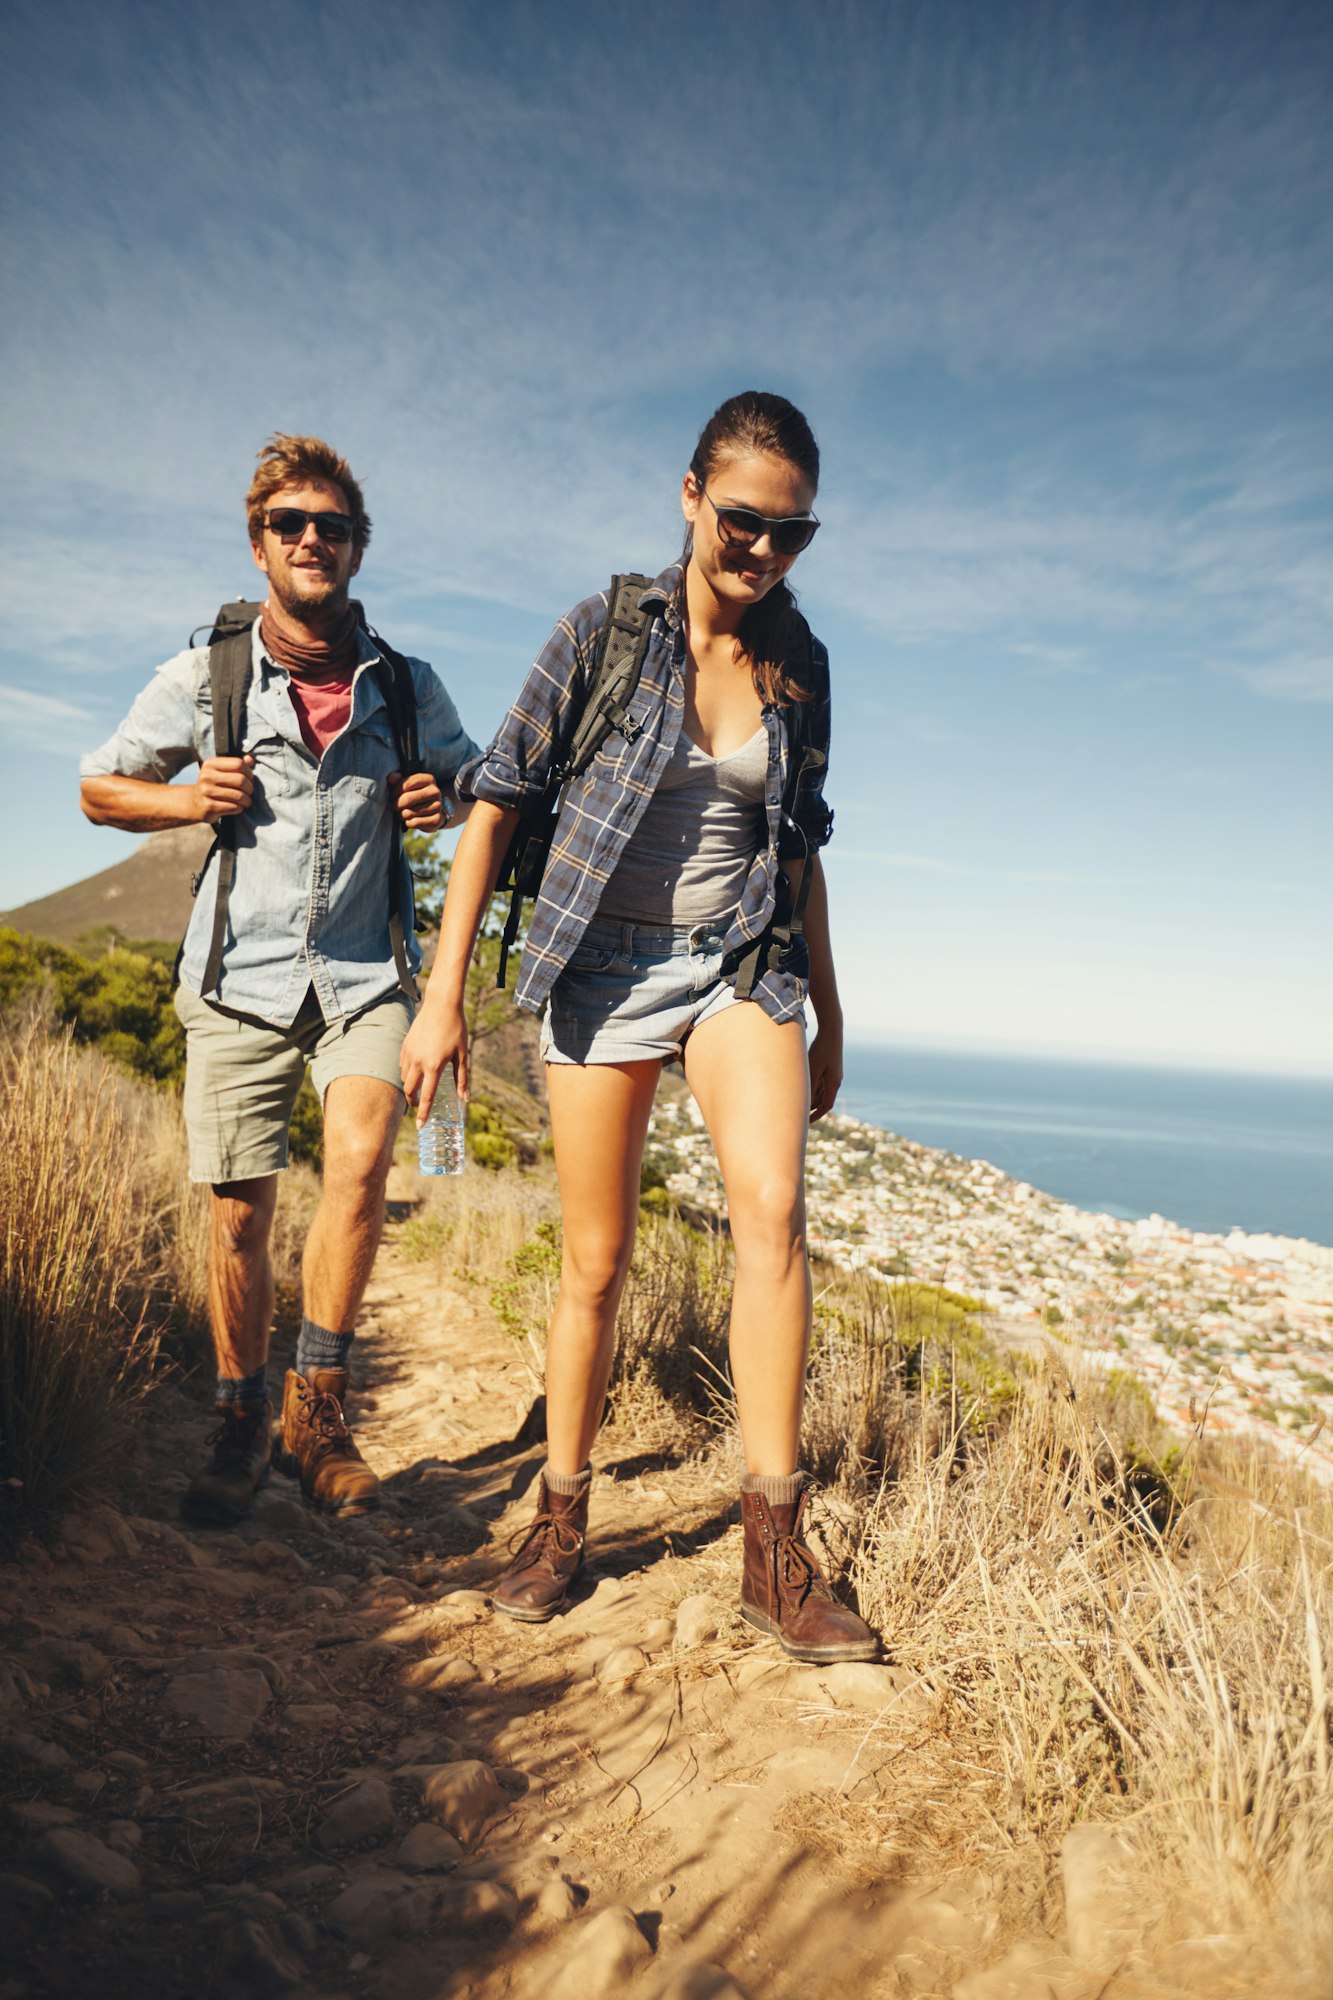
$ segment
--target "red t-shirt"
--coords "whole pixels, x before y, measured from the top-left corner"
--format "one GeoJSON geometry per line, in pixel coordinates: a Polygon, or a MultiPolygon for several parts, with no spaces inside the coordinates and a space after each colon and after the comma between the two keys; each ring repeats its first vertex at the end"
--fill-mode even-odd
{"type": "Polygon", "coordinates": [[[350,713],[354,673],[350,672],[317,681],[289,675],[289,689],[303,739],[314,754],[320,758],[347,723],[350,713]]]}

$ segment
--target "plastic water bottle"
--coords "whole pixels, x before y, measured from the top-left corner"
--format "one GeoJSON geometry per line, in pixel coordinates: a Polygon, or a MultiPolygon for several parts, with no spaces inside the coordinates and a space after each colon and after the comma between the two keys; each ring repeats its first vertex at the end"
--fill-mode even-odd
{"type": "Polygon", "coordinates": [[[458,1096],[452,1074],[446,1071],[439,1081],[427,1122],[419,1128],[419,1164],[422,1175],[455,1175],[463,1173],[465,1159],[464,1136],[464,1107],[458,1096]]]}

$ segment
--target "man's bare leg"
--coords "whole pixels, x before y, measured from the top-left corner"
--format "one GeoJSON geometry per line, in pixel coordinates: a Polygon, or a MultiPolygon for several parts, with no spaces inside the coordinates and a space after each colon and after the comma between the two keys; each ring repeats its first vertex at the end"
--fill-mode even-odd
{"type": "Polygon", "coordinates": [[[185,1517],[198,1524],[226,1526],[244,1518],[269,1471],[271,1406],[264,1377],[274,1310],[274,1285],[268,1246],[278,1187],[276,1175],[212,1185],[208,1303],[217,1369],[220,1425],[212,1437],[213,1456],[191,1482],[181,1500],[185,1517]]]}
{"type": "Polygon", "coordinates": [[[381,1080],[363,1077],[339,1077],[328,1086],[324,1102],[324,1170],[322,1199],[308,1234],[303,1262],[304,1315],[295,1369],[288,1375],[284,1391],[279,1464],[299,1478],[306,1497],[322,1509],[345,1514],[362,1513],[379,1504],[379,1480],[361,1458],[342,1413],[349,1383],[348,1362],[355,1324],[383,1230],[385,1186],[404,1107],[402,1092],[381,1080]]]}

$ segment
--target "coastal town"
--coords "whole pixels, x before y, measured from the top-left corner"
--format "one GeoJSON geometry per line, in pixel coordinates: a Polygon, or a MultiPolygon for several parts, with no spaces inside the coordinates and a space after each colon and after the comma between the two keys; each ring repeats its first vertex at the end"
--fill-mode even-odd
{"type": "MultiPolygon", "coordinates": [[[[1124,1370],[1150,1391],[1163,1422],[1184,1435],[1203,1421],[1210,1432],[1258,1437],[1324,1480],[1333,1481],[1333,1247],[1235,1230],[1223,1235],[1188,1230],[1155,1214],[1135,1222],[1079,1210],[1007,1175],[991,1164],[929,1148],[836,1113],[811,1127],[807,1181],[811,1251],[844,1268],[941,1285],[978,1301],[996,1344],[1020,1348],[1049,1340],[1078,1348],[1091,1366],[1124,1370]]],[[[712,1147],[693,1098],[658,1099],[649,1142],[672,1198],[725,1215],[725,1201],[712,1147]]]]}

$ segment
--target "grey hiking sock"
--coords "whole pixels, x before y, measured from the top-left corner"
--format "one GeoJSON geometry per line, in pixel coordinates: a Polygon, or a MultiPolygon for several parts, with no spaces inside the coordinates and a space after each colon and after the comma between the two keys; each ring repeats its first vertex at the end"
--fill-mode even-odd
{"type": "Polygon", "coordinates": [[[303,1318],[294,1363],[296,1373],[307,1379],[312,1371],[347,1367],[349,1354],[355,1337],[355,1330],[338,1333],[325,1328],[307,1318],[303,1318]]]}
{"type": "Polygon", "coordinates": [[[262,1364],[258,1369],[242,1377],[228,1377],[218,1374],[215,1400],[218,1405],[246,1409],[254,1409],[268,1400],[266,1364],[262,1364]]]}
{"type": "Polygon", "coordinates": [[[744,1474],[741,1483],[741,1492],[761,1495],[770,1506],[787,1506],[795,1503],[808,1482],[808,1476],[799,1469],[789,1475],[783,1476],[744,1474]]]}
{"type": "Polygon", "coordinates": [[[543,1468],[543,1474],[548,1492],[554,1493],[564,1497],[578,1497],[587,1490],[591,1482],[592,1472],[589,1464],[580,1472],[573,1475],[555,1474],[548,1465],[543,1468]]]}

